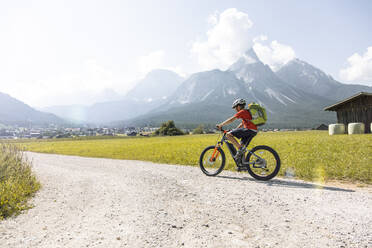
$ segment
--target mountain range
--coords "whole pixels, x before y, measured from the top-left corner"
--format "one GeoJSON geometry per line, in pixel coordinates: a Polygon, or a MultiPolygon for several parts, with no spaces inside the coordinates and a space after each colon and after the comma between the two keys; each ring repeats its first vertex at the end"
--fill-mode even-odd
{"type": "Polygon", "coordinates": [[[0,124],[10,125],[14,125],[29,126],[30,124],[34,125],[45,126],[51,124],[63,124],[65,121],[55,115],[50,113],[46,113],[38,111],[22,102],[8,95],[0,92],[0,124]]]}
{"type": "Polygon", "coordinates": [[[146,123],[156,125],[165,120],[171,119],[181,124],[191,124],[200,123],[209,124],[221,122],[234,114],[230,104],[237,98],[244,98],[249,102],[253,101],[262,104],[268,112],[268,119],[267,127],[291,128],[302,127],[314,127],[323,123],[328,124],[336,121],[336,114],[332,112],[324,112],[323,108],[358,92],[363,91],[372,92],[372,87],[357,85],[349,85],[338,82],[331,77],[315,67],[299,59],[295,59],[286,64],[277,72],[272,71],[269,66],[260,61],[253,49],[251,49],[225,71],[215,70],[197,73],[192,75],[180,85],[176,91],[170,96],[165,104],[145,115],[132,119],[127,125],[142,125],[146,123]]]}
{"type": "Polygon", "coordinates": [[[171,95],[184,79],[173,71],[158,69],[150,72],[143,79],[139,81],[133,89],[119,99],[112,101],[99,102],[89,106],[78,105],[58,106],[47,107],[42,109],[43,111],[53,113],[61,117],[77,123],[87,123],[106,124],[112,122],[126,120],[144,114],[153,109],[165,103],[168,96],[171,95]]]}
{"type": "Polygon", "coordinates": [[[278,71],[276,73],[282,80],[293,86],[306,92],[321,96],[332,100],[337,101],[341,100],[361,91],[371,92],[372,88],[367,86],[362,85],[350,84],[344,84],[334,80],[331,76],[326,74],[319,69],[305,62],[298,59],[294,59],[288,63],[278,71]]]}
{"type": "MultiPolygon", "coordinates": [[[[250,49],[225,71],[217,69],[213,70],[200,72],[190,75],[186,80],[170,70],[155,70],[147,74],[145,78],[138,82],[135,87],[124,96],[115,96],[115,100],[96,103],[89,106],[76,105],[64,106],[55,106],[41,109],[56,115],[44,114],[35,110],[31,111],[29,106],[23,104],[30,112],[41,114],[43,118],[31,118],[51,122],[63,119],[80,123],[89,123],[134,126],[159,126],[163,121],[174,120],[180,126],[195,126],[199,124],[213,125],[226,119],[234,114],[231,105],[236,98],[243,98],[250,102],[258,102],[266,108],[268,115],[268,122],[265,127],[291,128],[300,127],[314,127],[322,123],[328,124],[336,121],[335,113],[322,111],[325,107],[361,91],[372,92],[372,87],[340,83],[319,69],[299,59],[294,59],[275,72],[271,68],[260,61],[254,50],[250,49]]],[[[14,116],[16,111],[10,107],[15,100],[7,102],[4,106],[9,106],[0,112],[0,122],[9,123],[8,120],[19,121],[26,120],[14,116]]],[[[0,101],[5,101],[4,94],[0,94],[0,101]]],[[[29,120],[31,115],[27,115],[29,120]]]]}

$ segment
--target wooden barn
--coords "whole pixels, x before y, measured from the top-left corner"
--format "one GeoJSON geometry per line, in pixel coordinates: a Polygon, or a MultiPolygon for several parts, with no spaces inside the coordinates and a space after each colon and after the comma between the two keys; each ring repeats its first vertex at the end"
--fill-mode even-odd
{"type": "Polygon", "coordinates": [[[346,128],[349,123],[359,122],[364,123],[365,127],[365,133],[371,133],[372,113],[372,93],[361,92],[357,94],[341,101],[324,109],[326,111],[336,111],[337,115],[338,123],[344,124],[346,128]]]}

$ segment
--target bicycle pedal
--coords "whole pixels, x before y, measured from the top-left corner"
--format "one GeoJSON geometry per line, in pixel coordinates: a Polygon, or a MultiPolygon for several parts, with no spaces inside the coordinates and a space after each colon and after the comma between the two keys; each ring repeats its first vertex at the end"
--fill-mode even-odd
{"type": "Polygon", "coordinates": [[[243,171],[247,171],[248,170],[246,166],[237,166],[237,170],[238,172],[243,171]]]}

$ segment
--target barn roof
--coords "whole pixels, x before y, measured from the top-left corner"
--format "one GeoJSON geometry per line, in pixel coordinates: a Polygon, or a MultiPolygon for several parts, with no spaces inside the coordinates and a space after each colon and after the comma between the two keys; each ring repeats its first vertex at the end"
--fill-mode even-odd
{"type": "Polygon", "coordinates": [[[371,96],[372,98],[372,93],[362,92],[359,93],[354,95],[339,102],[333,105],[329,106],[323,109],[326,111],[336,111],[336,110],[339,106],[352,101],[362,96],[371,96]]]}

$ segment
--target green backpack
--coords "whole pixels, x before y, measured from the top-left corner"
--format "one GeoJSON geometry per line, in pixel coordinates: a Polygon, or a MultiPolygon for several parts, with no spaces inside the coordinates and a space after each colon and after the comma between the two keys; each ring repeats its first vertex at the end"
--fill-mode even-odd
{"type": "Polygon", "coordinates": [[[248,110],[249,110],[252,117],[252,118],[251,122],[257,126],[260,126],[265,124],[267,120],[267,116],[265,108],[258,104],[258,103],[253,102],[248,105],[248,110]]]}

